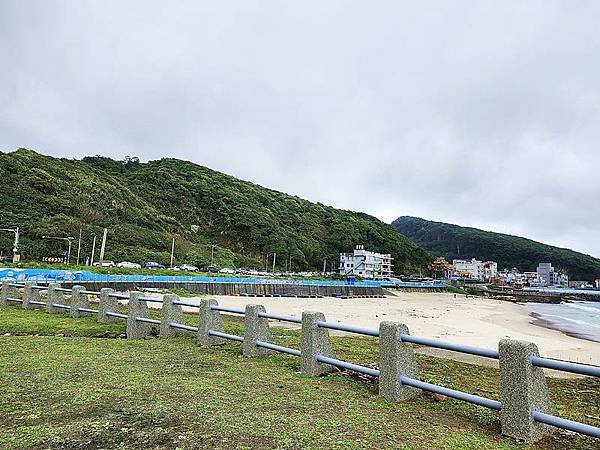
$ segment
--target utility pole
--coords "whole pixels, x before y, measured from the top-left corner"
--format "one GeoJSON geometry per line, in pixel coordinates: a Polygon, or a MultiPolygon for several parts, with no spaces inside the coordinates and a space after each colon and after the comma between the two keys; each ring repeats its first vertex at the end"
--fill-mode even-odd
{"type": "Polygon", "coordinates": [[[67,261],[67,265],[71,264],[70,263],[70,259],[71,251],[72,242],[74,238],[71,237],[66,239],[68,239],[68,248],[67,261]]]}
{"type": "Polygon", "coordinates": [[[96,243],[96,235],[94,235],[93,239],[92,250],[90,262],[89,261],[89,266],[93,266],[94,258],[95,249],[96,243]]]}
{"type": "Polygon", "coordinates": [[[211,247],[211,266],[215,267],[214,266],[214,254],[215,244],[212,244],[211,247]]]}
{"type": "Polygon", "coordinates": [[[289,260],[289,271],[292,272],[293,272],[292,269],[292,255],[290,255],[289,260]]]}
{"type": "Polygon", "coordinates": [[[173,237],[172,240],[171,256],[170,261],[170,265],[171,269],[173,267],[174,259],[174,255],[175,241],[175,237],[173,237]]]}
{"type": "Polygon", "coordinates": [[[13,263],[15,262],[19,262],[20,260],[20,256],[18,253],[18,246],[20,234],[19,231],[19,227],[15,227],[15,238],[13,250],[13,263]]]}
{"type": "Polygon", "coordinates": [[[326,259],[325,257],[323,264],[323,274],[327,273],[326,272],[326,259]]]}
{"type": "Polygon", "coordinates": [[[265,272],[267,272],[268,268],[268,263],[269,253],[268,253],[266,254],[265,255],[265,272]]]}
{"type": "Polygon", "coordinates": [[[76,265],[79,265],[80,261],[81,242],[82,234],[82,228],[80,227],[78,242],[77,259],[76,265]]]}
{"type": "Polygon", "coordinates": [[[19,262],[20,258],[20,256],[18,253],[19,235],[20,237],[19,228],[20,227],[17,227],[13,229],[8,228],[4,229],[0,229],[0,231],[8,231],[14,233],[15,236],[13,248],[13,263],[19,262]]]}
{"type": "Polygon", "coordinates": [[[275,269],[276,255],[276,251],[273,255],[273,259],[272,272],[275,273],[275,269]]]}
{"type": "Polygon", "coordinates": [[[107,237],[107,228],[104,228],[103,236],[100,253],[99,260],[101,266],[104,259],[105,249],[107,237]]]}

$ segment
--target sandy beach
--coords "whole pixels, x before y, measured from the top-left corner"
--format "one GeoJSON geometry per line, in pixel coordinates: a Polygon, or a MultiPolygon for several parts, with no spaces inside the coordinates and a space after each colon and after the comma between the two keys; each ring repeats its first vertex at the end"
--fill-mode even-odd
{"type": "MultiPolygon", "coordinates": [[[[534,324],[526,309],[521,305],[487,298],[441,293],[412,293],[400,292],[395,296],[373,299],[302,298],[213,296],[222,306],[243,307],[248,303],[263,304],[269,312],[298,316],[305,310],[323,311],[328,321],[367,327],[377,328],[381,321],[389,320],[406,323],[412,334],[451,342],[496,349],[500,339],[507,338],[531,341],[537,344],[542,356],[589,364],[600,365],[600,344],[569,336],[559,331],[548,329],[534,324]]],[[[494,364],[494,361],[436,349],[421,349],[422,352],[480,364],[494,364]]],[[[273,322],[279,326],[293,327],[291,323],[273,322]]],[[[195,302],[201,298],[197,297],[185,300],[195,302]]]]}

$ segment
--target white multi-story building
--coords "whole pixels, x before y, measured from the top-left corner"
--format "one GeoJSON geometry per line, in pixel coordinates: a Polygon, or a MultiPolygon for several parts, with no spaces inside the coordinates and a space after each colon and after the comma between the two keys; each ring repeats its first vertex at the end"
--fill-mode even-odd
{"type": "Polygon", "coordinates": [[[353,253],[340,253],[340,260],[339,273],[343,275],[356,275],[365,278],[387,278],[392,276],[393,259],[391,254],[381,254],[365,250],[363,245],[357,245],[353,253]]]}
{"type": "Polygon", "coordinates": [[[485,277],[485,271],[483,262],[474,258],[470,259],[472,260],[453,259],[454,274],[462,278],[469,278],[479,280],[483,280],[485,277]]]}

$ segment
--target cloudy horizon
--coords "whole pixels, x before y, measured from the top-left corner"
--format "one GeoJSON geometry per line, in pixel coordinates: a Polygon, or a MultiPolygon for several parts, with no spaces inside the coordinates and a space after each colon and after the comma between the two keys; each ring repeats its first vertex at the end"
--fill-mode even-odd
{"type": "Polygon", "coordinates": [[[4,69],[0,74],[0,150],[6,152],[23,147],[54,156],[73,158],[99,154],[122,160],[127,154],[147,161],[164,157],[182,158],[273,189],[341,208],[366,212],[388,222],[404,214],[521,236],[600,257],[600,208],[594,206],[600,195],[597,169],[600,165],[600,62],[597,57],[600,46],[600,3],[590,2],[447,3],[362,2],[229,2],[225,4],[190,2],[135,2],[117,2],[9,1],[0,2],[0,54],[4,69]]]}

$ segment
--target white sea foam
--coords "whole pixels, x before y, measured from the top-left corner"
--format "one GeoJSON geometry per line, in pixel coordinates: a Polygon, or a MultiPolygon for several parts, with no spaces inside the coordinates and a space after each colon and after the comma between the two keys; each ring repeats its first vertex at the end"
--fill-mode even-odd
{"type": "Polygon", "coordinates": [[[569,302],[557,304],[537,303],[527,303],[526,308],[539,319],[545,323],[547,327],[556,329],[572,335],[581,337],[595,341],[600,342],[600,303],[579,301],[580,302],[569,302]]]}

